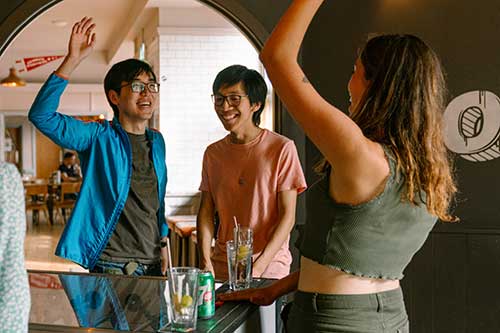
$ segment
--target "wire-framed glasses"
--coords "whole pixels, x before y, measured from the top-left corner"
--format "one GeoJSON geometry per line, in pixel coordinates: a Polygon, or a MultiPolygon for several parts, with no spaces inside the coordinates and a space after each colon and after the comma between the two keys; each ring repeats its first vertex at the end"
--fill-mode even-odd
{"type": "Polygon", "coordinates": [[[239,106],[240,102],[243,97],[247,97],[249,95],[245,95],[231,94],[226,96],[219,94],[213,94],[212,96],[211,94],[212,100],[213,102],[216,107],[221,107],[224,103],[227,99],[227,101],[229,105],[234,107],[239,106]]]}
{"type": "Polygon", "coordinates": [[[147,88],[150,93],[158,93],[159,91],[160,84],[156,82],[150,82],[146,83],[139,81],[133,81],[129,83],[121,86],[121,88],[131,85],[131,90],[136,93],[142,93],[147,88]]]}

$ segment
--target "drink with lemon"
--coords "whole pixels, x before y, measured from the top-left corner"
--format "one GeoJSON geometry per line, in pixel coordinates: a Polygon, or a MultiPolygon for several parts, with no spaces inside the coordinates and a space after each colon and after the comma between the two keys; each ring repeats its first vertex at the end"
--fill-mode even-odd
{"type": "Polygon", "coordinates": [[[190,267],[175,267],[168,270],[168,281],[170,301],[169,314],[171,324],[170,329],[179,332],[188,332],[196,330],[197,316],[197,308],[199,281],[198,279],[199,269],[190,267]]]}
{"type": "Polygon", "coordinates": [[[249,228],[239,228],[238,232],[235,231],[235,240],[229,241],[226,243],[228,264],[229,284],[230,289],[235,290],[239,290],[249,288],[252,278],[252,269],[253,239],[252,230],[249,228]]]}

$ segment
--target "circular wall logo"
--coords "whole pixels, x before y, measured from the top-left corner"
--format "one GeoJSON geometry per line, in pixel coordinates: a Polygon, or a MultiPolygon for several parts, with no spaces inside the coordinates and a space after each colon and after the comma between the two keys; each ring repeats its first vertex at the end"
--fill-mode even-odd
{"type": "Polygon", "coordinates": [[[453,99],[446,108],[444,115],[444,137],[445,143],[448,149],[458,154],[464,159],[476,162],[488,161],[500,157],[499,141],[500,137],[500,99],[493,93],[489,91],[471,91],[463,94],[453,99]]]}

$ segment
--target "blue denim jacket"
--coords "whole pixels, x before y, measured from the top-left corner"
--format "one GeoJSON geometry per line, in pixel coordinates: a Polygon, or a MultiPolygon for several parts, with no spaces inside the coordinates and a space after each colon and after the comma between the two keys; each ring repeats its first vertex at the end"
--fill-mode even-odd
{"type": "MultiPolygon", "coordinates": [[[[29,112],[29,119],[39,130],[58,145],[78,152],[83,176],[82,186],[70,218],[66,226],[56,249],[56,255],[73,261],[88,269],[92,269],[109,241],[127,199],[131,181],[132,165],[132,154],[128,136],[116,118],[111,122],[84,122],[56,112],[60,98],[69,81],[52,74],[45,83],[38,94],[29,112]]],[[[167,179],[167,171],[165,161],[165,145],[162,135],[156,131],[147,129],[146,134],[151,143],[152,158],[158,181],[158,193],[160,201],[160,208],[158,212],[158,221],[161,238],[169,234],[166,222],[164,201],[167,179]]]]}

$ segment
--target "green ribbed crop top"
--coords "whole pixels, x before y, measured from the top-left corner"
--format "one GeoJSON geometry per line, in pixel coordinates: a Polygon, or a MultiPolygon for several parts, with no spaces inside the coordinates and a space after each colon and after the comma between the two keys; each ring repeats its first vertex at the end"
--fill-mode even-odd
{"type": "Polygon", "coordinates": [[[357,276],[386,279],[402,279],[404,270],[415,253],[420,249],[436,222],[437,218],[429,214],[425,205],[415,206],[407,202],[402,202],[402,194],[405,188],[401,175],[396,174],[395,160],[390,152],[384,147],[390,166],[390,174],[386,182],[383,192],[368,202],[357,205],[338,204],[329,195],[329,178],[325,176],[310,188],[308,196],[314,198],[313,208],[308,214],[307,221],[299,239],[299,247],[302,255],[316,262],[357,276]]]}

